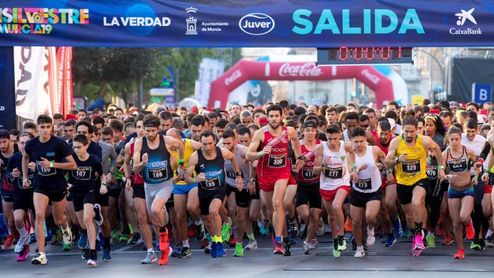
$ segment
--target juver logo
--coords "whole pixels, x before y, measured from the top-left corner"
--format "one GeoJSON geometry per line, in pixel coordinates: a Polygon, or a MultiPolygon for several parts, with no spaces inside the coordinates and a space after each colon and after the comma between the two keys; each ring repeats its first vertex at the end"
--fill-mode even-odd
{"type": "Polygon", "coordinates": [[[269,33],[273,30],[275,26],[275,22],[273,18],[266,14],[260,13],[251,13],[242,17],[239,21],[239,26],[242,31],[247,34],[256,36],[260,35],[264,35],[269,33]]]}

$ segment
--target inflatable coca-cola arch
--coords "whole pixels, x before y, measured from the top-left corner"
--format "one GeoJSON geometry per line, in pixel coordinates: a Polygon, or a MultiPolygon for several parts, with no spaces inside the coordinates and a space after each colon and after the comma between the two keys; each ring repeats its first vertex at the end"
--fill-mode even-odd
{"type": "Polygon", "coordinates": [[[317,66],[312,62],[269,62],[241,60],[216,80],[211,83],[211,89],[208,103],[208,107],[212,107],[226,109],[229,94],[236,88],[249,80],[324,80],[351,79],[355,78],[362,82],[375,92],[376,103],[379,107],[385,101],[394,99],[393,82],[372,66],[367,65],[345,66],[317,66]]]}

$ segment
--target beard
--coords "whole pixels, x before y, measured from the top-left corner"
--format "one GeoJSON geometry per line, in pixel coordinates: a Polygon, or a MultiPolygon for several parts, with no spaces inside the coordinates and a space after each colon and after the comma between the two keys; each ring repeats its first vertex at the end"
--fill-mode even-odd
{"type": "Polygon", "coordinates": [[[409,143],[413,142],[413,137],[405,137],[407,143],[409,143]]]}
{"type": "Polygon", "coordinates": [[[280,124],[275,122],[273,123],[270,122],[269,124],[272,129],[277,129],[280,125],[280,124]]]}

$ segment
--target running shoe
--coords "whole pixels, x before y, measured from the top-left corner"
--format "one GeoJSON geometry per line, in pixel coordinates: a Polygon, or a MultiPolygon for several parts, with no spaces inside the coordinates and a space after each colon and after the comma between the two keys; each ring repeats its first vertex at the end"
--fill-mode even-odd
{"type": "Polygon", "coordinates": [[[97,266],[97,262],[95,260],[89,259],[87,261],[87,265],[90,267],[95,267],[97,266]]]}
{"type": "Polygon", "coordinates": [[[283,255],[286,256],[291,256],[291,243],[289,239],[285,239],[285,243],[284,247],[285,251],[283,255]]]}
{"type": "Polygon", "coordinates": [[[367,229],[367,238],[366,243],[367,241],[367,246],[371,246],[375,244],[375,239],[374,228],[372,228],[368,226],[367,229]]]}
{"type": "Polygon", "coordinates": [[[32,264],[39,265],[46,265],[48,261],[45,254],[43,253],[38,253],[31,261],[32,264]]]}
{"type": "Polygon", "coordinates": [[[196,233],[195,236],[197,240],[201,240],[204,236],[204,224],[202,221],[201,224],[197,225],[195,224],[196,233]]]}
{"type": "Polygon", "coordinates": [[[345,232],[352,232],[352,222],[350,218],[348,217],[347,216],[344,227],[345,232]]]}
{"type": "Polygon", "coordinates": [[[70,227],[65,228],[67,229],[62,229],[63,238],[62,236],[63,242],[63,251],[69,251],[71,250],[72,242],[72,233],[70,227]]]}
{"type": "Polygon", "coordinates": [[[256,240],[250,241],[250,239],[248,243],[245,247],[245,250],[254,250],[258,249],[258,245],[256,240]]]}
{"type": "Polygon", "coordinates": [[[89,249],[87,248],[82,250],[81,259],[84,260],[90,259],[89,258],[89,249]]]}
{"type": "Polygon", "coordinates": [[[283,247],[281,243],[275,242],[274,241],[274,245],[273,254],[282,255],[285,253],[284,247],[283,247]]]}
{"type": "Polygon", "coordinates": [[[449,233],[447,233],[444,237],[441,243],[442,245],[446,245],[447,246],[451,245],[454,241],[449,233]]]}
{"type": "Polygon", "coordinates": [[[232,236],[231,236],[228,242],[228,246],[231,248],[235,248],[236,242],[237,244],[237,239],[232,236]]]}
{"type": "Polygon", "coordinates": [[[79,249],[83,249],[87,248],[88,241],[87,240],[87,233],[80,233],[79,239],[78,242],[78,247],[79,249]]]}
{"type": "Polygon", "coordinates": [[[338,251],[344,251],[348,248],[347,247],[346,241],[343,235],[339,235],[337,239],[338,243],[338,248],[337,246],[338,251]]]}
{"type": "Polygon", "coordinates": [[[13,245],[14,239],[13,235],[11,234],[9,234],[6,238],[3,245],[2,249],[11,249],[13,245]]]}
{"type": "Polygon", "coordinates": [[[227,241],[229,241],[231,234],[230,236],[231,228],[231,224],[229,223],[223,223],[221,231],[222,238],[224,242],[227,241]]]}
{"type": "Polygon", "coordinates": [[[303,243],[303,250],[305,255],[310,255],[310,249],[309,242],[308,244],[305,240],[303,243]]]}
{"type": "Polygon", "coordinates": [[[244,249],[242,245],[242,243],[237,243],[236,242],[235,247],[234,257],[243,257],[244,255],[244,249]]]}
{"type": "Polygon", "coordinates": [[[142,261],[141,259],[141,264],[150,264],[155,263],[158,259],[154,251],[150,252],[147,252],[146,256],[142,261]]]}
{"type": "Polygon", "coordinates": [[[466,239],[468,240],[472,240],[475,236],[475,229],[474,229],[472,221],[470,221],[470,223],[466,226],[465,230],[466,234],[466,239]]]}
{"type": "Polygon", "coordinates": [[[33,234],[30,234],[30,237],[29,244],[35,243],[37,242],[36,238],[36,234],[35,233],[31,233],[33,234]]]}
{"type": "Polygon", "coordinates": [[[415,245],[415,249],[421,249],[421,250],[425,249],[425,246],[423,241],[424,237],[423,231],[419,231],[421,232],[417,232],[414,236],[415,245]]]}
{"type": "Polygon", "coordinates": [[[487,247],[494,247],[494,242],[492,236],[488,237],[486,237],[485,243],[487,247]]]}
{"type": "Polygon", "coordinates": [[[175,248],[174,247],[171,255],[172,257],[176,257],[176,258],[180,257],[181,252],[182,248],[183,247],[177,246],[175,248]]]}
{"type": "Polygon", "coordinates": [[[118,239],[120,243],[121,242],[127,242],[129,239],[129,235],[124,233],[121,233],[118,239]]]}
{"type": "Polygon", "coordinates": [[[112,258],[111,255],[111,248],[103,248],[103,251],[102,260],[108,262],[109,260],[110,262],[112,258]]]}
{"type": "Polygon", "coordinates": [[[267,226],[266,227],[265,223],[261,222],[259,227],[259,231],[261,235],[266,236],[270,235],[269,234],[269,230],[267,226]]]}
{"type": "Polygon", "coordinates": [[[24,245],[23,249],[18,254],[16,258],[16,261],[21,262],[25,261],[26,259],[29,255],[30,248],[29,245],[24,245]]]}
{"type": "Polygon", "coordinates": [[[221,243],[217,243],[217,258],[226,256],[226,251],[223,247],[223,244],[221,243]]]}
{"type": "Polygon", "coordinates": [[[396,238],[394,233],[391,233],[387,234],[385,243],[385,247],[392,247],[396,242],[396,238]]]}
{"type": "Polygon", "coordinates": [[[127,245],[134,245],[138,244],[141,238],[141,237],[140,233],[137,232],[133,234],[127,242],[127,245]]]}
{"type": "Polygon", "coordinates": [[[338,241],[337,239],[333,239],[333,245],[332,252],[334,257],[337,258],[341,256],[341,251],[338,250],[338,241]]]}
{"type": "Polygon", "coordinates": [[[453,256],[454,259],[464,259],[465,255],[464,254],[464,249],[459,249],[458,248],[457,253],[456,252],[453,256]]]}
{"type": "Polygon", "coordinates": [[[309,243],[309,248],[310,250],[314,250],[316,249],[318,244],[318,240],[315,238],[316,239],[312,239],[309,243]]]}
{"type": "Polygon", "coordinates": [[[159,265],[164,265],[168,264],[169,258],[172,252],[173,251],[171,247],[169,247],[168,250],[162,251],[161,252],[159,260],[159,265]]]}
{"type": "Polygon", "coordinates": [[[426,243],[428,248],[434,248],[436,247],[435,240],[435,235],[432,233],[428,233],[426,236],[426,243]]]}
{"type": "Polygon", "coordinates": [[[361,258],[365,256],[366,255],[365,251],[363,247],[358,247],[354,255],[355,258],[361,258]]]}
{"type": "Polygon", "coordinates": [[[180,257],[178,257],[183,259],[191,257],[192,254],[190,248],[188,247],[182,247],[181,250],[180,257]]]}
{"type": "Polygon", "coordinates": [[[19,253],[23,251],[25,245],[28,245],[29,239],[29,234],[26,234],[26,236],[24,238],[20,237],[14,249],[15,253],[19,253]]]}
{"type": "Polygon", "coordinates": [[[100,226],[103,224],[103,219],[104,221],[101,211],[101,206],[99,204],[95,204],[94,206],[94,210],[95,216],[94,218],[97,225],[100,226]]]}
{"type": "Polygon", "coordinates": [[[160,246],[161,256],[160,254],[159,264],[162,265],[167,264],[168,262],[168,258],[172,251],[169,245],[169,241],[168,234],[167,230],[165,228],[165,231],[160,232],[159,240],[160,240],[159,244],[160,246]]]}
{"type": "MultiPolygon", "coordinates": [[[[219,243],[212,243],[210,247],[210,253],[212,258],[217,258],[218,256],[218,247],[219,243]]],[[[206,249],[205,250],[206,252],[206,249]]]]}
{"type": "Polygon", "coordinates": [[[478,251],[481,251],[482,249],[482,245],[481,247],[480,240],[478,239],[473,239],[470,246],[470,249],[478,251]]]}
{"type": "Polygon", "coordinates": [[[212,243],[211,241],[207,241],[207,244],[205,248],[204,247],[204,251],[206,254],[210,254],[212,249],[212,243]]]}
{"type": "Polygon", "coordinates": [[[403,232],[402,225],[401,227],[400,219],[398,218],[392,223],[394,236],[395,238],[399,238],[403,232]]]}

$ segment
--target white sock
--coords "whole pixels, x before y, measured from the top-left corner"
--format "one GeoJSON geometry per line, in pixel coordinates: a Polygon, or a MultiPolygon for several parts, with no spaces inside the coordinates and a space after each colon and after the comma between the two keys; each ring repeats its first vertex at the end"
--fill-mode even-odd
{"type": "Polygon", "coordinates": [[[147,249],[148,254],[149,252],[153,253],[154,251],[154,249],[152,248],[148,248],[150,249],[147,249]]]}
{"type": "Polygon", "coordinates": [[[182,240],[182,246],[185,247],[190,248],[189,240],[188,239],[186,240],[182,240]]]}
{"type": "Polygon", "coordinates": [[[488,229],[487,233],[486,234],[486,239],[488,237],[492,237],[492,236],[494,233],[491,229],[488,229]]]}

